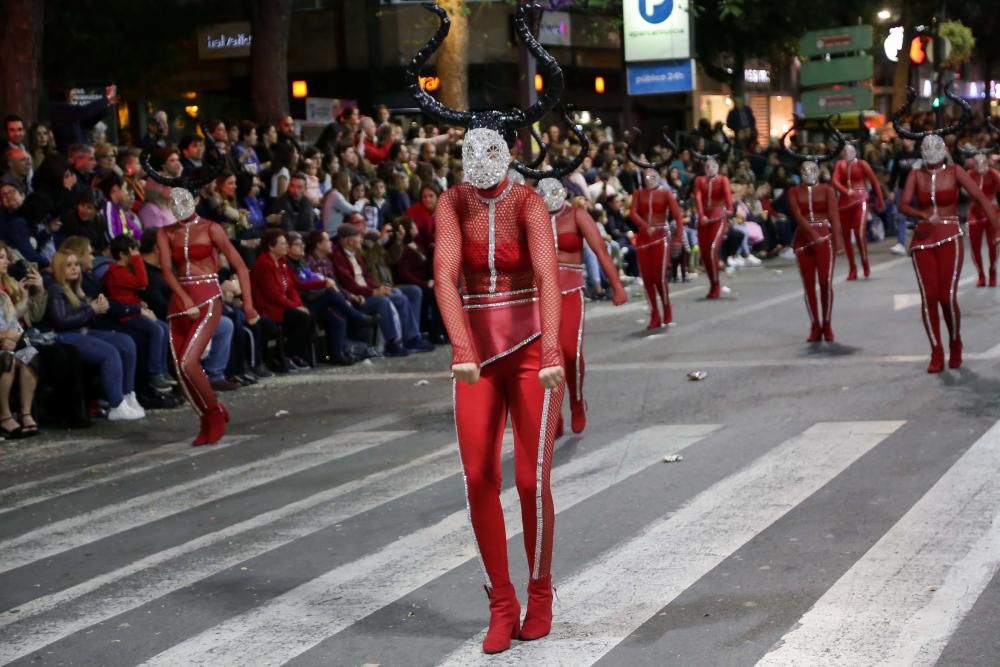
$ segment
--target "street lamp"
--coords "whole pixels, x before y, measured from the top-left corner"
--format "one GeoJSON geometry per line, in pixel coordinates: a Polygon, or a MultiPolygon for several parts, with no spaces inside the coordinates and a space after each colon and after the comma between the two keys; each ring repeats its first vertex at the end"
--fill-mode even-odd
{"type": "Polygon", "coordinates": [[[881,21],[888,21],[892,16],[892,12],[888,9],[881,9],[877,14],[877,18],[881,21]]]}

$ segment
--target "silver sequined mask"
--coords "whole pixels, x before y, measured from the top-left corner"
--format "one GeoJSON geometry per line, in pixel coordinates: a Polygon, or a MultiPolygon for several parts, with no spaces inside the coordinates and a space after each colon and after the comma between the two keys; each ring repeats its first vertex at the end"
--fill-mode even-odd
{"type": "Polygon", "coordinates": [[[980,175],[984,175],[989,172],[990,166],[989,158],[984,154],[975,154],[973,158],[974,165],[976,170],[980,175]]]}
{"type": "Polygon", "coordinates": [[[937,165],[945,161],[947,154],[947,148],[944,139],[937,135],[932,134],[927,136],[922,140],[920,149],[922,158],[925,164],[929,166],[937,165]]]}
{"type": "Polygon", "coordinates": [[[710,159],[705,162],[705,166],[704,166],[706,175],[711,178],[717,176],[719,172],[719,165],[717,161],[713,159],[710,159]]]}
{"type": "Polygon", "coordinates": [[[465,180],[480,189],[489,189],[500,183],[507,174],[511,160],[511,156],[508,146],[500,134],[494,130],[482,128],[475,128],[465,134],[462,151],[465,180]]]}
{"type": "Polygon", "coordinates": [[[820,171],[817,163],[812,161],[807,161],[802,164],[800,171],[803,183],[807,185],[816,185],[819,180],[820,171]]]}
{"type": "Polygon", "coordinates": [[[176,187],[171,190],[171,210],[176,220],[182,222],[187,220],[194,215],[196,206],[194,196],[186,189],[180,187],[176,187]]]}
{"type": "Polygon", "coordinates": [[[567,192],[561,182],[553,178],[545,178],[538,183],[537,190],[539,194],[543,199],[549,212],[555,213],[561,210],[565,204],[567,192]]]}
{"type": "Polygon", "coordinates": [[[648,169],[644,171],[643,176],[644,187],[651,190],[659,188],[660,183],[659,174],[654,170],[648,169]]]}
{"type": "Polygon", "coordinates": [[[513,183],[524,185],[526,182],[525,177],[521,173],[514,169],[509,169],[507,175],[508,180],[513,183]]]}
{"type": "Polygon", "coordinates": [[[857,150],[853,145],[849,144],[843,149],[843,157],[847,162],[851,162],[857,159],[857,150]]]}

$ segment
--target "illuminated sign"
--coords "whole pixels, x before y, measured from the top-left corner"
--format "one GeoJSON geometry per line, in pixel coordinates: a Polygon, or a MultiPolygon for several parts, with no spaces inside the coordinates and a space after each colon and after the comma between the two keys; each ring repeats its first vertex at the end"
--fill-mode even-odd
{"type": "Polygon", "coordinates": [[[679,62],[656,64],[627,65],[627,82],[629,95],[641,95],[689,92],[694,90],[694,73],[693,60],[685,60],[679,62]]]}
{"type": "Polygon", "coordinates": [[[198,48],[199,58],[206,59],[249,57],[252,44],[252,34],[249,22],[232,22],[234,23],[217,24],[200,28],[198,36],[198,48]]]}
{"type": "Polygon", "coordinates": [[[744,69],[744,80],[749,83],[760,84],[770,84],[770,75],[768,69],[744,69]]]}
{"type": "Polygon", "coordinates": [[[691,21],[688,6],[688,0],[623,0],[623,16],[625,43],[625,62],[632,62],[666,60],[685,60],[691,57],[691,21]]]}
{"type": "Polygon", "coordinates": [[[440,78],[436,76],[420,76],[419,81],[421,88],[429,92],[434,92],[438,90],[440,86],[440,78]]]}
{"type": "Polygon", "coordinates": [[[538,40],[541,44],[549,46],[571,46],[571,16],[568,12],[552,11],[547,11],[542,14],[538,32],[538,40]]]}

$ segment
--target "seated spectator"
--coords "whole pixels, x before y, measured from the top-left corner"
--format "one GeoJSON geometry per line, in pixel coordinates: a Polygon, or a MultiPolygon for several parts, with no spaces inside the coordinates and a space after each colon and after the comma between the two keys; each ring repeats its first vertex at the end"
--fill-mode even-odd
{"type": "Polygon", "coordinates": [[[25,201],[23,193],[13,184],[5,182],[0,184],[0,203],[3,209],[0,213],[0,240],[15,250],[26,260],[33,263],[42,268],[49,267],[49,260],[36,249],[32,235],[27,222],[20,212],[25,201]]]}
{"type": "Polygon", "coordinates": [[[321,205],[324,194],[332,187],[332,180],[328,174],[321,176],[321,167],[322,155],[315,147],[311,147],[306,150],[301,163],[302,173],[306,180],[306,187],[304,195],[313,208],[318,209],[321,205]]]}
{"type": "Polygon", "coordinates": [[[45,306],[45,298],[32,298],[28,293],[29,288],[45,294],[38,289],[42,284],[40,275],[34,271],[31,286],[26,289],[10,276],[8,269],[10,263],[6,246],[0,246],[0,435],[8,439],[13,439],[37,435],[39,431],[37,423],[31,411],[38,382],[38,349],[24,339],[24,328],[21,321],[30,306],[45,306]],[[14,418],[10,404],[12,389],[16,380],[18,386],[21,422],[14,418]]]}
{"type": "Polygon", "coordinates": [[[102,142],[95,145],[94,150],[95,159],[97,164],[97,170],[101,173],[113,172],[122,178],[124,175],[117,163],[117,149],[109,143],[102,142]]]}
{"type": "Polygon", "coordinates": [[[386,197],[388,203],[387,218],[394,218],[403,215],[411,206],[411,200],[408,193],[409,185],[409,175],[405,172],[398,172],[393,176],[393,180],[389,182],[386,197]]]}
{"type": "Polygon", "coordinates": [[[361,199],[352,204],[350,200],[351,183],[349,175],[344,171],[338,171],[333,178],[333,187],[325,196],[322,207],[322,225],[324,230],[333,237],[339,228],[343,224],[345,217],[355,213],[362,213],[368,200],[361,199]]]}
{"type": "Polygon", "coordinates": [[[205,149],[205,140],[196,134],[190,134],[183,137],[178,146],[180,153],[180,161],[184,171],[188,172],[200,169],[203,165],[203,161],[205,149]]]}
{"type": "Polygon", "coordinates": [[[363,209],[363,214],[365,219],[366,225],[369,230],[381,230],[389,220],[388,215],[388,201],[386,197],[386,190],[384,181],[377,179],[371,182],[370,191],[367,194],[367,203],[363,209]]]}
{"type": "Polygon", "coordinates": [[[269,194],[272,201],[284,195],[290,181],[292,173],[298,172],[299,153],[296,147],[289,143],[279,143],[272,146],[271,176],[269,194]]]}
{"type": "Polygon", "coordinates": [[[89,301],[82,289],[82,270],[78,256],[64,250],[58,250],[53,259],[53,281],[49,288],[46,320],[55,331],[58,341],[77,348],[83,363],[98,365],[105,396],[111,406],[108,417],[112,421],[143,419],[145,414],[134,393],[136,354],[134,343],[128,336],[117,332],[102,330],[90,327],[97,317],[108,312],[110,305],[103,295],[89,301]]]}
{"type": "Polygon", "coordinates": [[[157,245],[157,231],[154,227],[144,231],[139,247],[139,251],[144,263],[144,267],[147,277],[147,286],[139,291],[139,297],[149,310],[153,312],[159,320],[167,321],[168,315],[168,306],[172,293],[163,276],[157,245]]]}
{"type": "Polygon", "coordinates": [[[236,162],[244,172],[254,176],[259,175],[262,171],[260,160],[255,149],[257,141],[257,128],[251,121],[241,121],[238,126],[238,138],[231,149],[236,162]]]}
{"type": "Polygon", "coordinates": [[[138,241],[128,236],[119,236],[111,241],[109,246],[112,262],[103,276],[102,282],[109,301],[139,307],[139,314],[123,314],[115,323],[115,330],[137,333],[149,343],[146,352],[150,387],[159,391],[168,391],[177,384],[167,374],[169,329],[166,321],[158,319],[155,313],[147,307],[140,297],[140,292],[148,287],[149,283],[144,262],[140,254],[138,241]]]}
{"type": "Polygon", "coordinates": [[[433,288],[432,269],[428,254],[416,241],[419,231],[412,219],[401,217],[394,224],[396,234],[402,236],[402,251],[392,270],[397,283],[401,286],[419,287],[422,292],[422,307],[420,315],[421,330],[426,331],[432,343],[445,343],[447,339],[441,316],[437,304],[433,288]]]}
{"type": "Polygon", "coordinates": [[[606,201],[607,219],[605,225],[605,230],[612,240],[618,244],[621,250],[623,262],[628,276],[638,276],[638,264],[634,244],[636,230],[635,226],[624,209],[624,201],[621,196],[615,195],[606,201]]]}
{"type": "Polygon", "coordinates": [[[377,166],[388,159],[390,151],[394,143],[391,138],[392,126],[385,125],[379,128],[372,118],[366,116],[361,118],[360,125],[364,158],[373,165],[377,166]]]}
{"type": "Polygon", "coordinates": [[[80,192],[76,198],[74,209],[64,216],[61,232],[56,238],[63,239],[75,236],[81,236],[88,239],[92,248],[100,253],[107,247],[108,241],[106,236],[108,225],[97,205],[99,196],[95,190],[87,189],[80,192]]]}
{"type": "Polygon", "coordinates": [[[381,284],[373,278],[364,264],[362,255],[363,233],[360,227],[352,224],[344,224],[338,229],[337,244],[330,256],[338,285],[351,296],[358,306],[366,313],[379,315],[383,334],[386,340],[385,348],[387,356],[405,356],[412,351],[430,351],[434,347],[422,338],[416,317],[411,308],[409,299],[401,292],[381,284]],[[397,317],[400,329],[396,327],[397,317]]]}
{"type": "Polygon", "coordinates": [[[106,203],[104,211],[108,226],[106,234],[109,241],[123,235],[136,239],[142,238],[142,225],[132,212],[130,198],[124,188],[124,182],[121,176],[113,172],[108,172],[97,183],[98,188],[104,196],[106,203]]]}
{"type": "Polygon", "coordinates": [[[314,320],[309,310],[302,302],[296,286],[295,277],[288,265],[287,258],[289,246],[286,233],[279,229],[269,229],[262,237],[257,259],[251,273],[254,304],[262,318],[280,327],[282,334],[279,338],[279,353],[281,357],[280,372],[298,371],[311,366],[306,360],[311,345],[314,320]]]}
{"type": "Polygon", "coordinates": [[[136,149],[130,149],[121,156],[121,169],[126,191],[130,194],[133,201],[132,212],[137,214],[145,200],[145,183],[147,176],[141,165],[140,158],[141,152],[136,149]]]}
{"type": "Polygon", "coordinates": [[[214,181],[203,188],[202,195],[197,207],[198,215],[203,218],[217,222],[225,231],[227,236],[231,242],[235,243],[238,237],[249,228],[249,221],[246,212],[240,208],[237,198],[237,177],[231,172],[224,170],[214,181]]]}
{"type": "Polygon", "coordinates": [[[145,200],[138,212],[138,217],[143,230],[154,230],[174,224],[176,220],[171,209],[169,194],[169,189],[157,183],[152,183],[145,189],[145,200]]]}
{"type": "Polygon", "coordinates": [[[32,188],[30,178],[33,172],[31,155],[23,148],[12,147],[7,149],[4,154],[6,169],[2,179],[3,182],[15,185],[22,193],[31,194],[32,188]]]}
{"type": "Polygon", "coordinates": [[[285,194],[274,200],[271,205],[269,219],[270,226],[276,226],[271,220],[271,216],[277,215],[279,219],[277,226],[286,231],[296,231],[300,233],[307,233],[316,229],[318,222],[316,210],[311,203],[305,196],[306,186],[306,176],[301,173],[296,173],[289,181],[285,194]]]}
{"type": "Polygon", "coordinates": [[[435,186],[430,184],[425,184],[419,189],[420,200],[409,207],[403,215],[411,219],[420,231],[416,241],[424,250],[433,248],[435,236],[434,212],[436,208],[439,192],[435,186]]]}
{"type": "Polygon", "coordinates": [[[46,124],[37,122],[31,126],[28,137],[29,149],[33,165],[36,170],[44,164],[44,161],[51,157],[59,157],[59,152],[56,146],[51,130],[46,124]]]}

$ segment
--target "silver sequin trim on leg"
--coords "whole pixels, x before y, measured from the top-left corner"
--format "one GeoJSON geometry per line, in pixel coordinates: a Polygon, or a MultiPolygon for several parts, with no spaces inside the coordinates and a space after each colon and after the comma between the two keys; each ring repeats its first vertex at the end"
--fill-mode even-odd
{"type": "Polygon", "coordinates": [[[532,580],[538,580],[540,576],[544,521],[543,510],[543,473],[545,462],[545,448],[547,437],[548,415],[552,390],[546,388],[543,402],[539,434],[536,473],[536,539],[533,570],[531,576],[532,580]]]}

